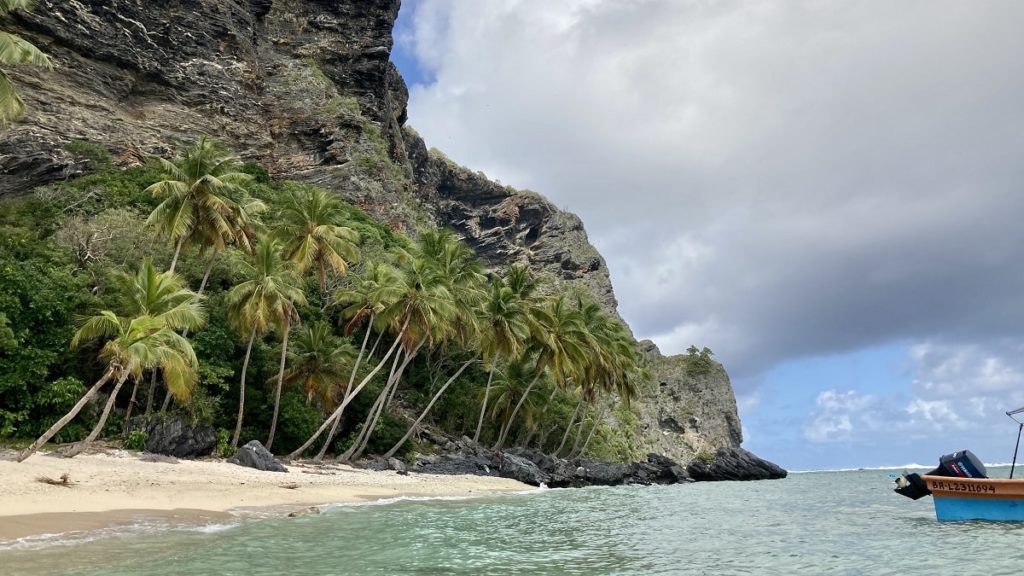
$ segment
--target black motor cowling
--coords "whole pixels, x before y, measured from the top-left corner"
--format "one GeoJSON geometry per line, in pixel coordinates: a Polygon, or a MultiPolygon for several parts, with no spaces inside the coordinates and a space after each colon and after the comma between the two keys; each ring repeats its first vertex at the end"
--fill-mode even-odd
{"type": "Polygon", "coordinates": [[[929,475],[938,476],[968,478],[987,478],[987,471],[984,465],[973,453],[968,450],[963,450],[951,454],[943,455],[940,459],[939,467],[927,474],[929,475]]]}

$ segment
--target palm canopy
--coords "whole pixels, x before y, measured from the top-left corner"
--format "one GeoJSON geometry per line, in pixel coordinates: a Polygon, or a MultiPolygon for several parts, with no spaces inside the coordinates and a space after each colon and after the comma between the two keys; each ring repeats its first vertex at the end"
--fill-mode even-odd
{"type": "Polygon", "coordinates": [[[162,233],[176,243],[175,258],[172,262],[172,271],[182,245],[197,244],[202,248],[223,249],[235,242],[243,248],[249,248],[247,229],[254,215],[263,209],[262,203],[246,198],[245,186],[252,180],[252,176],[239,171],[241,167],[240,161],[218,142],[203,136],[173,161],[160,158],[155,159],[165,179],[146,188],[145,192],[163,200],[148,217],[147,224],[158,226],[162,233]]]}
{"type": "Polygon", "coordinates": [[[473,251],[448,230],[422,232],[415,248],[415,258],[421,263],[423,278],[447,293],[445,325],[435,324],[435,330],[442,343],[450,337],[464,345],[477,345],[481,330],[480,313],[487,294],[485,290],[486,282],[482,265],[473,251]]]}
{"type": "Polygon", "coordinates": [[[284,374],[284,383],[303,386],[308,404],[315,395],[325,409],[333,409],[337,402],[336,394],[348,379],[348,369],[355,357],[355,351],[350,342],[334,335],[329,325],[322,322],[316,322],[305,327],[293,342],[289,352],[289,367],[284,374]]]}
{"type": "Polygon", "coordinates": [[[106,340],[100,352],[99,356],[116,375],[128,375],[138,379],[144,369],[160,368],[168,388],[175,397],[182,400],[189,398],[196,381],[197,359],[189,341],[168,327],[165,319],[159,316],[119,317],[113,311],[105,310],[87,320],[76,333],[70,345],[75,349],[83,342],[91,340],[106,340]]]}
{"type": "Polygon", "coordinates": [[[128,315],[161,317],[171,330],[195,330],[205,324],[206,316],[199,296],[187,288],[179,275],[167,272],[160,273],[155,267],[150,258],[146,258],[135,274],[124,273],[120,278],[123,303],[122,305],[128,315]]]}
{"type": "Polygon", "coordinates": [[[300,279],[291,266],[281,258],[279,243],[271,239],[265,239],[258,243],[252,255],[244,259],[240,264],[244,280],[231,289],[227,296],[229,319],[239,333],[245,336],[265,333],[272,327],[282,325],[295,314],[294,305],[306,302],[300,279]]]}
{"type": "MultiPolygon", "coordinates": [[[[405,277],[395,266],[385,262],[368,265],[365,271],[347,288],[334,293],[335,302],[342,307],[341,316],[346,322],[344,329],[346,336],[363,323],[374,321],[379,318],[383,318],[382,314],[389,310],[393,310],[406,292],[405,277]]],[[[370,326],[371,330],[381,326],[370,326]]]]}
{"type": "Polygon", "coordinates": [[[347,271],[348,263],[359,260],[359,234],[344,224],[347,218],[347,212],[343,204],[328,192],[318,188],[311,188],[291,194],[280,213],[281,223],[277,230],[277,235],[283,242],[283,257],[296,265],[301,273],[316,265],[321,291],[326,290],[326,273],[328,269],[344,275],[347,271]]]}
{"type": "Polygon", "coordinates": [[[559,295],[533,310],[536,326],[527,353],[536,358],[536,368],[538,372],[548,370],[561,384],[580,373],[581,365],[585,362],[590,340],[590,336],[579,312],[567,297],[559,295]]]}
{"type": "Polygon", "coordinates": [[[591,300],[578,296],[577,305],[581,320],[586,327],[589,338],[588,344],[589,352],[580,367],[581,374],[580,382],[584,397],[592,398],[599,392],[616,392],[627,404],[636,391],[636,384],[639,380],[643,369],[636,343],[623,324],[591,300]]]}
{"type": "Polygon", "coordinates": [[[501,278],[496,278],[492,281],[489,294],[483,310],[485,326],[482,333],[481,346],[484,358],[492,367],[499,358],[511,358],[519,355],[530,333],[529,311],[525,301],[501,278]]]}
{"type": "MultiPolygon", "coordinates": [[[[12,65],[27,64],[52,69],[53,65],[50,59],[35,46],[17,35],[6,32],[0,31],[0,64],[12,65]]],[[[21,117],[25,111],[25,106],[23,101],[16,91],[10,78],[4,71],[0,69],[0,128],[21,117]]],[[[0,0],[0,16],[15,10],[27,10],[31,8],[33,3],[29,0],[0,0]]]]}

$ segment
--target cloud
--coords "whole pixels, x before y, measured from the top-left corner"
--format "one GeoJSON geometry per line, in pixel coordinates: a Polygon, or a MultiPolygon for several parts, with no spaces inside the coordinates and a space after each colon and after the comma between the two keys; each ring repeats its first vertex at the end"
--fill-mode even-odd
{"type": "MultiPolygon", "coordinates": [[[[418,1],[407,40],[432,82],[411,88],[410,119],[426,140],[456,160],[515,186],[535,189],[583,216],[591,237],[608,260],[622,313],[639,337],[653,337],[667,354],[694,344],[711,347],[737,380],[746,381],[785,359],[847,351],[896,340],[976,343],[1018,337],[1024,318],[1024,254],[1023,133],[1024,76],[1018,69],[1024,42],[1016,24],[1024,18],[1024,3],[902,2],[682,2],[666,0],[593,0],[484,2],[418,1]]],[[[842,436],[844,419],[824,420],[822,438],[842,436]]],[[[954,382],[923,371],[921,386],[954,386],[954,382]]],[[[985,385],[1000,386],[999,366],[993,365],[985,385]]],[[[938,405],[921,405],[915,417],[938,413],[938,405]]]]}
{"type": "Polygon", "coordinates": [[[940,434],[989,444],[993,438],[1004,439],[1008,428],[1005,412],[1024,405],[1024,349],[1017,343],[1002,341],[984,345],[926,342],[911,347],[907,353],[914,382],[909,399],[899,393],[876,395],[830,389],[820,393],[803,429],[804,439],[814,443],[852,442],[867,445],[876,445],[880,442],[918,441],[935,437],[940,434]]]}

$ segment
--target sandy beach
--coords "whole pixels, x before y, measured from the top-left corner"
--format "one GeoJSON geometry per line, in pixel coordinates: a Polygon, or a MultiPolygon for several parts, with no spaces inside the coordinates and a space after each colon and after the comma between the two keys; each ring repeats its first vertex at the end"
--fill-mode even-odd
{"type": "Polygon", "coordinates": [[[181,522],[214,520],[228,516],[229,511],[248,508],[279,507],[282,514],[316,504],[365,501],[406,496],[480,496],[497,492],[530,490],[534,488],[510,479],[476,476],[449,476],[418,474],[400,475],[393,471],[369,471],[336,464],[318,465],[295,463],[288,465],[289,473],[264,472],[219,461],[200,461],[156,462],[143,460],[138,453],[118,450],[97,454],[84,454],[72,459],[39,453],[20,463],[0,458],[0,541],[32,535],[99,528],[129,522],[141,516],[156,517],[181,522]],[[57,486],[38,481],[42,477],[58,479],[67,473],[71,486],[57,486]]]}

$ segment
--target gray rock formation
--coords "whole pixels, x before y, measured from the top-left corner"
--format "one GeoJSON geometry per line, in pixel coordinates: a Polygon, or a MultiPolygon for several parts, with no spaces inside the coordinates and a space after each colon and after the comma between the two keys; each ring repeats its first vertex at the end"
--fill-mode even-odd
{"type": "Polygon", "coordinates": [[[288,469],[279,462],[274,457],[259,441],[253,440],[241,447],[227,462],[241,466],[254,468],[261,471],[284,472],[288,472],[288,469]]]}
{"type": "Polygon", "coordinates": [[[788,475],[786,471],[773,463],[762,459],[741,448],[723,448],[716,451],[712,458],[695,460],[688,466],[687,471],[694,480],[703,481],[744,480],[760,480],[784,478],[788,475]]]}
{"type": "Polygon", "coordinates": [[[164,416],[159,414],[154,416],[133,418],[128,428],[129,432],[139,430],[146,432],[147,438],[143,449],[147,452],[180,458],[194,458],[210,454],[218,442],[214,426],[207,424],[194,425],[181,415],[164,416]]]}
{"type": "Polygon", "coordinates": [[[712,454],[720,448],[738,448],[742,440],[742,431],[737,411],[735,396],[726,371],[719,363],[685,355],[663,356],[651,341],[642,341],[641,345],[646,353],[652,380],[643,390],[635,406],[639,419],[645,449],[664,455],[681,462],[690,462],[699,454],[712,454]]]}

